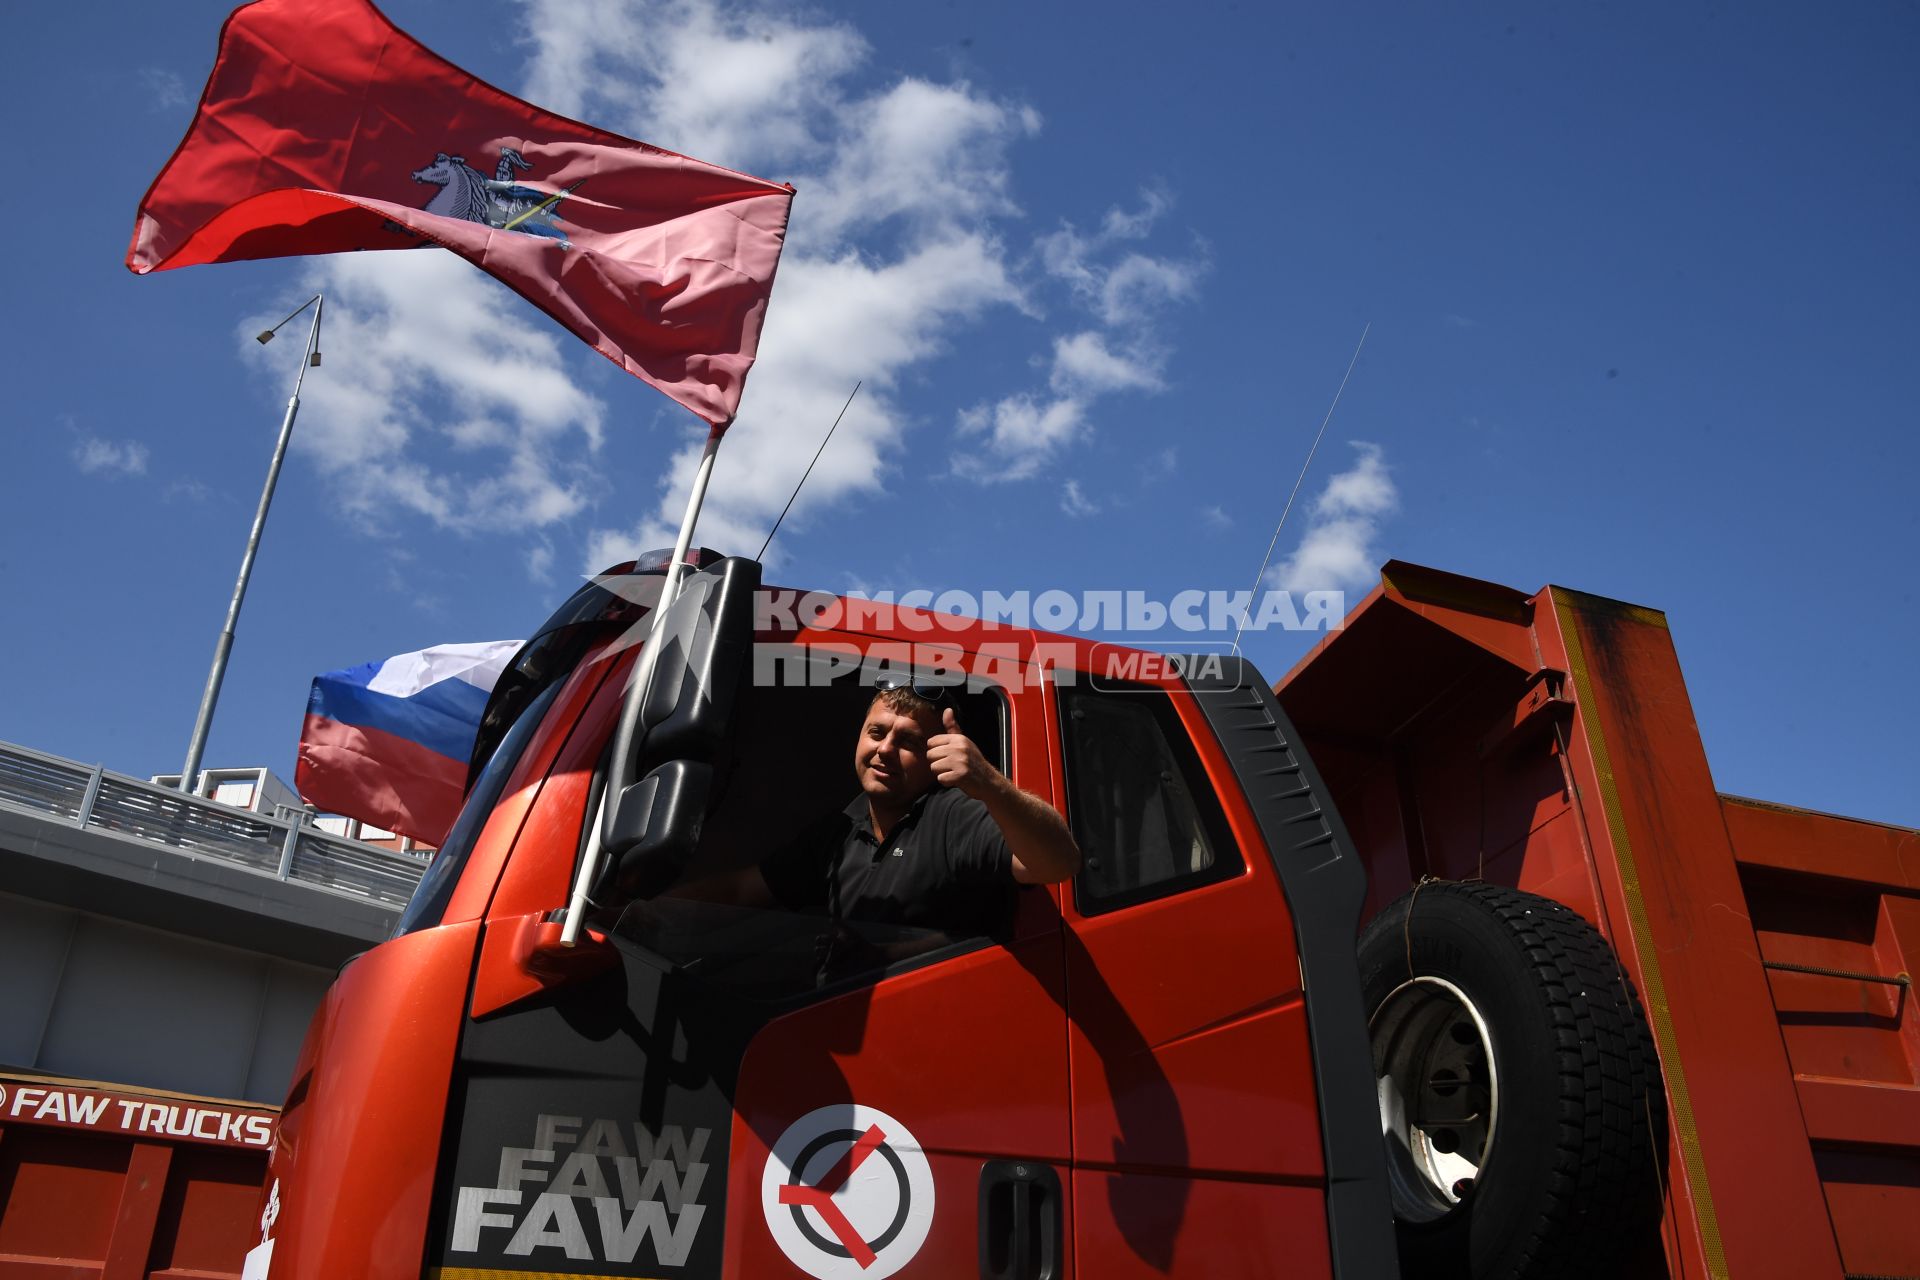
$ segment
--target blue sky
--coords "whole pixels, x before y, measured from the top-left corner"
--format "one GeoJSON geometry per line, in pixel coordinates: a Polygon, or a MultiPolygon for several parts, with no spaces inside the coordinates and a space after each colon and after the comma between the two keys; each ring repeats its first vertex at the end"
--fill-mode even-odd
{"type": "MultiPolygon", "coordinates": [[[[754,8],[720,2],[389,0],[388,14],[428,45],[493,82],[590,122],[800,187],[761,358],[717,470],[704,543],[751,553],[856,378],[867,385],[774,546],[772,578],[838,590],[1244,589],[1364,325],[1371,333],[1276,556],[1283,585],[1365,591],[1374,565],[1397,557],[1532,590],[1550,581],[1667,610],[1719,787],[1741,794],[1916,825],[1916,462],[1920,13],[1910,5],[1198,5],[894,4],[754,8]]],[[[89,5],[37,6],[18,15],[8,49],[16,203],[6,468],[0,469],[0,592],[14,677],[0,696],[0,738],[138,774],[178,770],[296,359],[297,338],[260,349],[247,336],[321,286],[329,293],[327,363],[311,376],[205,762],[267,765],[289,778],[307,686],[314,673],[437,643],[522,636],[588,573],[676,520],[697,424],[451,255],[430,252],[226,265],[134,278],[121,264],[136,202],[186,127],[226,9],[180,0],[159,23],[104,22],[89,5]]],[[[1247,651],[1277,677],[1315,637],[1268,630],[1247,651]]]]}

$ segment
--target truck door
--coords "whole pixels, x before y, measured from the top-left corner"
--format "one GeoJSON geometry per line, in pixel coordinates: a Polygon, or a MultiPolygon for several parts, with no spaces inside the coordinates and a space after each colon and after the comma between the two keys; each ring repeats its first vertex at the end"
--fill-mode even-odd
{"type": "MultiPolygon", "coordinates": [[[[483,957],[474,1014],[463,1031],[454,1109],[428,1263],[443,1277],[637,1275],[712,1280],[722,1277],[1059,1276],[1068,1262],[1063,1194],[1069,1153],[1067,1058],[1058,894],[1042,887],[1020,890],[1011,927],[997,940],[831,921],[720,890],[815,818],[854,797],[851,751],[872,690],[857,671],[803,652],[795,663],[762,665],[740,695],[728,758],[715,763],[715,796],[694,862],[678,885],[605,921],[611,960],[603,972],[482,1012],[490,971],[483,957]]],[[[1016,676],[1004,686],[974,680],[957,694],[966,731],[1022,785],[1051,798],[1046,696],[1016,676]]],[[[526,833],[578,832],[581,812],[531,815],[526,833]]],[[[590,812],[588,787],[554,788],[552,793],[590,812]]],[[[555,901],[503,884],[496,902],[555,901]]]]}
{"type": "MultiPolygon", "coordinates": [[[[1080,671],[1074,685],[1058,691],[1068,815],[1085,860],[1065,911],[1074,1160],[1071,1181],[1077,1275],[1090,1278],[1374,1275],[1334,1265],[1314,1055],[1295,924],[1265,832],[1193,691],[1178,679],[1117,681],[1080,671]]],[[[1264,783],[1301,787],[1298,765],[1268,719],[1260,745],[1264,783]]],[[[1258,684],[1231,696],[1263,716],[1258,684]]],[[[1348,919],[1345,964],[1351,971],[1353,919],[1348,919]]],[[[1364,1057],[1356,1060],[1363,1089],[1371,1084],[1364,1057]]],[[[1363,1024],[1353,1046],[1364,1054],[1363,1024]]]]}
{"type": "MultiPolygon", "coordinates": [[[[737,1090],[727,1242],[730,1263],[741,1276],[883,1277],[888,1275],[1029,1280],[1066,1274],[1064,1192],[1069,1150],[1064,996],[1057,892],[1036,887],[1019,890],[1011,941],[1003,944],[867,930],[866,937],[898,959],[873,956],[866,972],[809,996],[765,1027],[745,1052],[737,1090]]],[[[1045,693],[1015,669],[1008,684],[974,681],[960,713],[961,727],[1023,787],[1053,799],[1045,693]]],[[[829,751],[828,775],[844,772],[854,744],[849,733],[829,751]]],[[[861,686],[836,722],[856,726],[871,692],[861,686]]],[[[847,790],[824,779],[816,785],[833,795],[847,790]]]]}

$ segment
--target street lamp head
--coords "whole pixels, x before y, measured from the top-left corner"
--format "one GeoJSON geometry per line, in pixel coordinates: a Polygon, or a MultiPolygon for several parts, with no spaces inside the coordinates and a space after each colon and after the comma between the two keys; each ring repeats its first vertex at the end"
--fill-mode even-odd
{"type": "Polygon", "coordinates": [[[310,359],[310,367],[319,367],[321,364],[321,352],[317,349],[312,352],[310,359]]]}
{"type": "MultiPolygon", "coordinates": [[[[271,342],[279,330],[298,316],[309,307],[323,307],[323,295],[318,294],[303,303],[274,326],[256,335],[256,341],[263,345],[271,342]]],[[[317,343],[318,331],[318,312],[316,312],[314,331],[310,340],[317,343]]],[[[313,366],[318,366],[319,361],[316,357],[308,362],[313,366]]]]}

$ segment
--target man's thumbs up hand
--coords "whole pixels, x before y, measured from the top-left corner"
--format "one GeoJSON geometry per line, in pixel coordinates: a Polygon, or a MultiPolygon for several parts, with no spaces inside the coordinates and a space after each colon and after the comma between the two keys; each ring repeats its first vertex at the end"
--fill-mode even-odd
{"type": "Polygon", "coordinates": [[[942,711],[943,732],[930,738],[927,745],[927,758],[937,782],[943,786],[956,788],[975,798],[980,798],[991,787],[996,771],[984,760],[975,744],[961,732],[953,709],[949,706],[942,711]]]}

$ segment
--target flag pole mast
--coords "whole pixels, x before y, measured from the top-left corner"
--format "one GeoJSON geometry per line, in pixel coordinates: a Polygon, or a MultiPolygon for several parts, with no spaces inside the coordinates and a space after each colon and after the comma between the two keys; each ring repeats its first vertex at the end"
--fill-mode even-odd
{"type": "Polygon", "coordinates": [[[318,342],[325,296],[317,293],[277,324],[256,337],[264,346],[278,331],[310,306],[314,308],[309,334],[272,457],[225,620],[193,728],[180,781],[181,792],[192,793],[234,639],[238,619],[299,406],[299,396],[307,368],[320,365],[318,342]]]}
{"type": "MultiPolygon", "coordinates": [[[[711,425],[656,608],[649,621],[649,639],[679,592],[694,531],[710,479],[720,441],[728,423],[711,425]]],[[[601,809],[590,825],[588,841],[569,896],[560,941],[563,946],[576,946],[589,902],[588,894],[600,875],[603,853],[603,834],[618,799],[609,786],[601,801],[601,809]]],[[[635,672],[625,691],[625,700],[610,759],[621,760],[634,749],[634,736],[638,729],[638,710],[645,702],[657,665],[660,646],[650,642],[643,645],[635,672]]]]}

